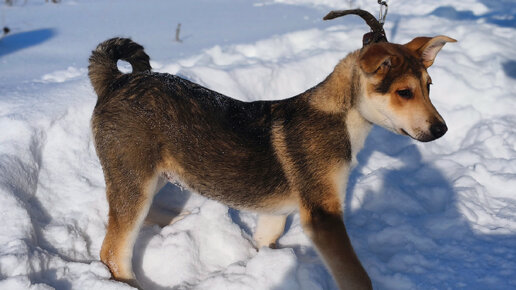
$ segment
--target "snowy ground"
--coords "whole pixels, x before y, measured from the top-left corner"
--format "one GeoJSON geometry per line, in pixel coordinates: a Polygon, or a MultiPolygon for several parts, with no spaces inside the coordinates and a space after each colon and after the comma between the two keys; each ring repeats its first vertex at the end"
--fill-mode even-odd
{"type": "MultiPolygon", "coordinates": [[[[13,31],[0,41],[0,266],[0,289],[129,289],[127,285],[110,280],[108,269],[99,261],[99,250],[105,231],[107,209],[102,172],[94,150],[88,122],[96,99],[86,74],[88,53],[101,41],[113,36],[130,36],[145,46],[156,71],[180,74],[227,95],[246,100],[287,98],[320,82],[347,53],[360,47],[362,34],[368,29],[355,17],[325,22],[319,20],[330,10],[359,6],[377,12],[377,1],[313,0],[195,0],[160,1],[114,0],[63,1],[57,5],[29,0],[27,5],[1,6],[0,20],[13,31]],[[177,22],[182,22],[181,43],[173,42],[177,22]]],[[[375,127],[359,157],[359,166],[353,171],[346,197],[345,219],[353,244],[377,289],[516,289],[516,55],[516,1],[463,0],[453,1],[391,0],[386,28],[390,42],[404,43],[417,36],[445,34],[460,41],[444,47],[430,71],[434,83],[431,98],[447,122],[450,131],[438,141],[422,144],[375,127]]],[[[289,217],[286,233],[280,238],[280,249],[255,251],[250,241],[257,217],[251,213],[239,212],[168,184],[156,198],[160,207],[175,210],[182,207],[189,212],[182,220],[168,227],[147,226],[140,232],[133,261],[139,281],[149,289],[335,289],[331,278],[300,228],[298,214],[289,217]]]]}

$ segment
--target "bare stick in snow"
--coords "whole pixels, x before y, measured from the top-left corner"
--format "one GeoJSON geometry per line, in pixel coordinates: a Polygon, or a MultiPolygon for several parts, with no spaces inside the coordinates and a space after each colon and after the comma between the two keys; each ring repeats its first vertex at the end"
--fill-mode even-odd
{"type": "Polygon", "coordinates": [[[176,42],[180,42],[181,44],[182,40],[180,39],[180,35],[181,23],[178,23],[176,30],[175,39],[176,42]]]}

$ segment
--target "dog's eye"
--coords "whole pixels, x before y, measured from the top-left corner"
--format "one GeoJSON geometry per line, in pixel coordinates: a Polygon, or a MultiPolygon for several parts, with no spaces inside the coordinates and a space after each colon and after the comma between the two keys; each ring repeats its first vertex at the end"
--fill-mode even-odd
{"type": "Polygon", "coordinates": [[[413,96],[413,94],[411,90],[409,89],[406,89],[402,90],[398,90],[396,93],[401,97],[407,99],[411,99],[413,96]]]}

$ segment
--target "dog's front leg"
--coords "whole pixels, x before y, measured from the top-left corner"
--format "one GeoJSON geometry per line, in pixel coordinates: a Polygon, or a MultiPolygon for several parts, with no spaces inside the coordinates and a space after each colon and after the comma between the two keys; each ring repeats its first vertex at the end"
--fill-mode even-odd
{"type": "Polygon", "coordinates": [[[276,248],[276,243],[278,239],[283,233],[285,228],[285,224],[287,216],[285,215],[277,215],[259,214],[258,221],[255,233],[253,237],[255,241],[258,248],[259,249],[264,246],[272,248],[276,248]]]}
{"type": "Polygon", "coordinates": [[[343,221],[340,201],[337,192],[329,194],[327,190],[326,193],[318,198],[310,198],[309,195],[302,198],[302,203],[300,207],[300,212],[302,225],[305,232],[310,238],[315,245],[320,255],[331,272],[336,282],[340,289],[372,289],[372,284],[370,279],[357,257],[353,249],[343,221]]]}

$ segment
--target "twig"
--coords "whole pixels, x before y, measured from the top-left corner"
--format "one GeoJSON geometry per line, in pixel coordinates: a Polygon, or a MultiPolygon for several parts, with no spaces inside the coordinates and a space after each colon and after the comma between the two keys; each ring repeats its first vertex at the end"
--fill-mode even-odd
{"type": "Polygon", "coordinates": [[[183,41],[180,39],[180,35],[181,23],[178,23],[176,30],[175,39],[175,41],[180,43],[183,41]]]}

